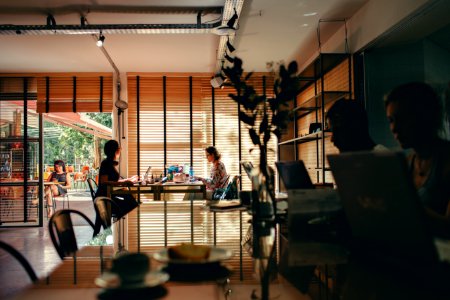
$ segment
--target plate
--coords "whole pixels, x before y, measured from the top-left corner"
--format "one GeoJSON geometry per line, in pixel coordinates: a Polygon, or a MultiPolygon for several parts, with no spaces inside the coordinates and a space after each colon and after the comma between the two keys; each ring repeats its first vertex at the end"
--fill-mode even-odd
{"type": "Polygon", "coordinates": [[[156,253],[153,254],[153,258],[158,261],[163,263],[176,264],[185,264],[194,265],[203,264],[216,263],[228,259],[232,256],[232,251],[227,249],[221,248],[212,247],[209,258],[202,260],[191,260],[177,259],[173,259],[168,256],[168,252],[167,248],[165,248],[156,253]]]}
{"type": "Polygon", "coordinates": [[[120,280],[119,275],[115,273],[105,272],[100,276],[95,279],[95,284],[99,287],[109,289],[117,288],[126,289],[132,289],[148,287],[155,287],[164,283],[169,280],[169,274],[164,272],[156,271],[148,272],[143,282],[135,284],[130,284],[123,286],[120,284],[120,280]]]}

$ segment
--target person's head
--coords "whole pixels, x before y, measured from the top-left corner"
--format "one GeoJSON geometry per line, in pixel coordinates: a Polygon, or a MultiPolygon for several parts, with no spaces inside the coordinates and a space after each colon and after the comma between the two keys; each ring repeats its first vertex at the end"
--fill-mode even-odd
{"type": "Polygon", "coordinates": [[[61,172],[66,172],[66,170],[65,163],[61,160],[55,160],[54,163],[54,171],[57,172],[57,173],[63,171],[61,172]]]}
{"type": "Polygon", "coordinates": [[[206,148],[205,147],[205,152],[208,162],[214,162],[220,159],[221,158],[221,154],[218,151],[214,146],[210,146],[206,148]]]}
{"type": "Polygon", "coordinates": [[[385,104],[386,112],[391,131],[403,148],[413,148],[428,144],[429,142],[438,137],[443,124],[443,114],[441,104],[437,95],[429,85],[419,82],[412,82],[395,87],[385,98],[385,104]]]}
{"type": "Polygon", "coordinates": [[[352,100],[340,99],[333,104],[328,111],[326,117],[328,124],[328,126],[332,133],[331,140],[335,146],[339,149],[340,152],[366,150],[370,150],[370,148],[366,149],[364,148],[372,146],[368,141],[371,141],[369,134],[368,121],[367,115],[365,110],[359,102],[352,100]]]}
{"type": "Polygon", "coordinates": [[[119,158],[120,154],[120,148],[119,143],[115,140],[110,140],[106,142],[104,146],[104,152],[108,159],[115,160],[119,158]]]}

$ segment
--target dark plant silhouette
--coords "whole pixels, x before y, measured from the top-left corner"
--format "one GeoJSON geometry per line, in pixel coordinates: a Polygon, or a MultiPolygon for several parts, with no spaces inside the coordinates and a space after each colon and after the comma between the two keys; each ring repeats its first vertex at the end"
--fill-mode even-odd
{"type": "Polygon", "coordinates": [[[273,87],[273,98],[269,98],[265,94],[259,95],[250,83],[252,73],[244,74],[242,66],[242,60],[236,57],[232,67],[228,67],[223,70],[229,81],[225,84],[236,89],[236,94],[228,94],[232,99],[239,104],[239,119],[248,126],[249,134],[253,143],[260,151],[260,172],[256,181],[259,198],[253,206],[255,210],[253,216],[253,255],[257,258],[267,259],[266,268],[263,263],[260,264],[261,296],[264,300],[269,298],[269,292],[270,270],[275,269],[275,242],[271,248],[270,253],[266,253],[259,245],[260,241],[264,243],[262,237],[270,235],[270,229],[266,231],[266,226],[273,226],[272,222],[276,208],[274,190],[274,170],[267,165],[268,144],[273,134],[279,139],[282,133],[287,127],[291,114],[289,102],[294,100],[300,90],[300,79],[297,75],[298,69],[297,64],[294,60],[287,67],[280,65],[273,87]],[[265,208],[270,207],[270,201],[274,207],[269,213],[265,208]]]}
{"type": "Polygon", "coordinates": [[[283,65],[280,65],[273,87],[273,98],[269,98],[264,94],[260,96],[249,82],[253,73],[247,73],[244,77],[244,72],[242,66],[242,60],[236,57],[232,67],[223,68],[224,75],[230,80],[224,84],[232,87],[236,90],[236,94],[228,94],[232,99],[240,105],[239,117],[241,121],[248,125],[249,134],[254,145],[258,147],[260,151],[260,171],[262,175],[266,180],[266,184],[273,201],[274,199],[274,193],[273,170],[267,166],[267,160],[268,143],[273,135],[280,139],[282,133],[287,127],[291,114],[289,107],[289,102],[293,100],[300,91],[300,80],[297,75],[298,69],[297,63],[294,61],[289,64],[287,68],[283,65]]]}

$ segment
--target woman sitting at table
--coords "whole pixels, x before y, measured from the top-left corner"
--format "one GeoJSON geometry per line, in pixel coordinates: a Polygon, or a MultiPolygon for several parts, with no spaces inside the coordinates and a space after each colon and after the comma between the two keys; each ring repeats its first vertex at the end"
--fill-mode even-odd
{"type": "Polygon", "coordinates": [[[56,184],[46,186],[44,190],[44,197],[47,204],[47,214],[49,218],[53,215],[54,211],[53,204],[53,196],[62,196],[66,194],[69,187],[70,189],[70,179],[66,172],[65,163],[61,160],[56,160],[54,163],[54,171],[47,177],[47,182],[53,182],[56,184]]]}
{"type": "MultiPolygon", "coordinates": [[[[139,176],[136,175],[126,179],[121,179],[119,173],[116,168],[120,155],[121,149],[117,141],[113,140],[110,140],[105,143],[104,150],[106,157],[101,163],[98,180],[98,188],[95,197],[103,196],[107,196],[107,185],[115,185],[113,184],[128,182],[129,184],[133,184],[139,180],[139,176]]],[[[137,206],[137,202],[132,195],[122,195],[119,197],[113,197],[113,201],[120,207],[120,211],[117,211],[117,207],[113,204],[112,208],[112,212],[118,217],[129,212],[131,210],[137,206]]]]}
{"type": "Polygon", "coordinates": [[[214,191],[219,188],[225,188],[228,180],[228,176],[225,167],[223,163],[220,159],[221,155],[218,151],[214,146],[210,146],[205,149],[206,159],[212,164],[210,172],[210,177],[206,178],[196,177],[196,179],[200,180],[206,185],[207,193],[207,199],[211,199],[214,191]]]}

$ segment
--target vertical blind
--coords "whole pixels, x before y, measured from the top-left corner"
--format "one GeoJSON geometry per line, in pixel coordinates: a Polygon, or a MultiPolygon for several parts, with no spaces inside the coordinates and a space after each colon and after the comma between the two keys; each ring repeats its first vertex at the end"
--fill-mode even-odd
{"type": "MultiPolygon", "coordinates": [[[[205,158],[204,149],[213,144],[213,126],[215,130],[215,145],[221,154],[228,173],[232,176],[240,174],[239,161],[251,161],[257,166],[259,161],[259,153],[256,148],[250,153],[250,149],[254,148],[248,133],[247,125],[239,122],[238,115],[238,105],[228,95],[235,91],[229,87],[214,90],[214,127],[213,122],[212,91],[210,83],[210,77],[203,76],[195,77],[173,75],[164,77],[146,74],[141,76],[133,75],[128,76],[128,99],[129,103],[128,116],[128,133],[129,153],[128,158],[129,174],[143,174],[150,165],[154,176],[164,175],[164,166],[174,164],[185,165],[191,162],[190,102],[192,97],[192,158],[194,171],[197,176],[208,177],[210,166],[205,158]],[[139,143],[139,170],[137,169],[138,163],[138,139],[139,143]],[[239,126],[242,134],[239,141],[239,126]],[[164,141],[166,141],[166,148],[164,151],[164,141]],[[139,96],[139,108],[137,105],[139,96]]],[[[273,96],[273,77],[258,75],[253,78],[252,83],[258,93],[264,94],[264,80],[268,97],[273,96]]],[[[277,141],[274,135],[269,145],[268,164],[273,167],[276,159],[277,141]]],[[[245,173],[242,177],[242,189],[250,189],[250,182],[245,173]]]]}
{"type": "MultiPolygon", "coordinates": [[[[239,160],[251,161],[257,166],[259,161],[258,150],[249,155],[249,150],[253,147],[246,126],[240,123],[238,117],[238,105],[227,95],[235,91],[228,87],[212,90],[209,76],[187,76],[172,74],[168,76],[146,74],[140,75],[128,75],[128,166],[129,174],[142,174],[150,165],[154,176],[164,174],[165,164],[190,164],[192,158],[194,171],[196,175],[205,177],[209,175],[210,166],[205,157],[204,149],[213,144],[213,135],[215,145],[222,155],[222,159],[229,175],[240,175],[239,160]],[[241,128],[241,135],[239,140],[239,128],[241,128]]],[[[141,196],[142,203],[139,217],[136,212],[128,217],[128,248],[143,251],[155,251],[165,246],[164,223],[164,203],[150,201],[152,196],[141,196]],[[137,223],[139,221],[139,234],[137,223]]],[[[171,245],[181,242],[191,242],[190,202],[173,200],[181,200],[182,195],[173,194],[170,199],[165,195],[167,201],[167,244],[171,245]]],[[[231,263],[238,270],[240,237],[239,228],[239,212],[218,214],[217,219],[217,246],[235,250],[231,263]]],[[[213,214],[205,211],[202,202],[195,202],[193,215],[194,233],[194,243],[213,244],[214,225],[213,214]]],[[[249,278],[252,271],[251,258],[244,253],[244,277],[249,278]]],[[[268,160],[272,167],[276,157],[276,138],[273,138],[268,160]]],[[[254,76],[253,83],[258,93],[263,93],[263,76],[254,76]]],[[[272,91],[273,79],[266,77],[266,94],[271,97],[268,91],[272,91]]],[[[242,234],[245,235],[248,227],[248,216],[244,215],[242,234]]],[[[250,189],[250,183],[245,173],[243,177],[243,188],[250,189]]]]}
{"type": "Polygon", "coordinates": [[[37,112],[41,113],[52,112],[108,112],[112,111],[113,83],[113,77],[112,73],[63,73],[57,74],[53,73],[48,76],[39,76],[37,79],[37,112]]]}

